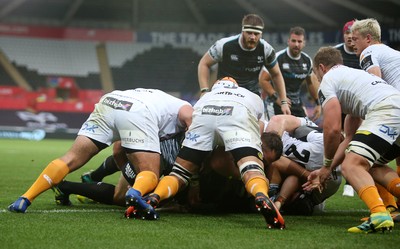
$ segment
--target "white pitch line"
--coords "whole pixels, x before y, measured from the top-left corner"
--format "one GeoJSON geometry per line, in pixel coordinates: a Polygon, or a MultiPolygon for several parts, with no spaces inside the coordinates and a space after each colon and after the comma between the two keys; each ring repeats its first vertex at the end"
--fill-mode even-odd
{"type": "MultiPolygon", "coordinates": [[[[111,213],[120,212],[124,212],[124,210],[122,209],[55,209],[51,210],[28,210],[27,213],[102,213],[113,212],[111,213]]],[[[369,212],[369,210],[365,209],[353,209],[351,210],[332,210],[324,211],[324,213],[342,213],[361,212],[369,212]]],[[[10,212],[6,209],[0,209],[0,213],[5,213],[10,212]]]]}
{"type": "MultiPolygon", "coordinates": [[[[98,213],[117,212],[124,212],[124,210],[120,209],[55,209],[51,210],[28,210],[27,213],[98,213]]],[[[4,213],[9,212],[7,209],[0,209],[0,213],[4,213]]]]}

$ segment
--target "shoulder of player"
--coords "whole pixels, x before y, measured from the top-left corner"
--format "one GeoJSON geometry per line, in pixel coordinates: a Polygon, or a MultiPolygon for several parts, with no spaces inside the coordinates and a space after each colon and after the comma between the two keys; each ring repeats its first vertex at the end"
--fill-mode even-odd
{"type": "Polygon", "coordinates": [[[338,44],[333,46],[334,48],[341,49],[344,47],[344,43],[340,43],[338,44]]]}
{"type": "Polygon", "coordinates": [[[237,35],[230,36],[228,37],[224,37],[218,40],[217,40],[216,44],[217,43],[225,44],[230,42],[234,42],[239,39],[240,35],[241,34],[237,34],[237,35]]]}
{"type": "Polygon", "coordinates": [[[312,62],[312,58],[306,53],[302,51],[301,53],[301,57],[304,59],[308,60],[308,61],[312,62]]]}

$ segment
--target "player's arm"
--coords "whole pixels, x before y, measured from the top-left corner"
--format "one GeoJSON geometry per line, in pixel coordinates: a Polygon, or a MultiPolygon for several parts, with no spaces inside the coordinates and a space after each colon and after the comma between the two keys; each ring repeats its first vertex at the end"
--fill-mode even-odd
{"type": "Polygon", "coordinates": [[[276,63],[273,67],[269,68],[268,67],[268,71],[271,76],[272,81],[274,82],[274,86],[275,86],[279,94],[279,97],[281,101],[281,109],[284,115],[285,114],[291,114],[287,100],[286,95],[286,90],[284,80],[279,67],[278,63],[276,63]]]}
{"type": "Polygon", "coordinates": [[[322,111],[318,98],[318,89],[320,84],[315,74],[313,73],[311,73],[307,78],[306,76],[306,81],[308,90],[311,96],[314,100],[316,105],[315,104],[314,113],[312,119],[313,121],[317,120],[320,116],[322,111]]]}
{"type": "Polygon", "coordinates": [[[367,70],[368,73],[373,74],[381,78],[382,76],[382,74],[379,66],[374,66],[370,68],[367,70]]]}
{"type": "Polygon", "coordinates": [[[328,178],[333,169],[330,167],[332,166],[335,154],[339,146],[341,139],[341,107],[339,101],[335,96],[327,101],[323,107],[323,113],[325,113],[323,123],[324,152],[324,156],[323,165],[320,169],[311,172],[306,183],[302,185],[304,190],[311,191],[316,188],[321,192],[325,182],[328,178]]]}
{"type": "Polygon", "coordinates": [[[352,139],[355,133],[361,124],[362,120],[361,118],[352,116],[348,114],[345,118],[344,123],[344,139],[339,145],[334,157],[331,167],[332,171],[334,169],[342,163],[345,157],[345,150],[348,145],[352,139]]]}
{"type": "Polygon", "coordinates": [[[208,92],[210,88],[209,84],[211,67],[212,66],[217,63],[213,59],[209,54],[207,51],[203,56],[199,62],[198,67],[198,79],[199,83],[200,91],[202,95],[207,92],[208,92]]]}
{"type": "Polygon", "coordinates": [[[278,133],[281,137],[284,131],[291,132],[292,132],[301,125],[301,120],[297,117],[290,115],[276,115],[272,116],[266,128],[266,132],[274,131],[278,133]]]}
{"type": "Polygon", "coordinates": [[[192,106],[188,104],[189,105],[183,105],[179,110],[178,114],[178,118],[180,122],[185,128],[186,131],[188,128],[191,124],[192,120],[192,116],[193,110],[194,110],[192,106]]]}
{"type": "MultiPolygon", "coordinates": [[[[332,165],[333,159],[341,141],[341,108],[338,98],[330,98],[326,103],[323,108],[323,112],[327,115],[324,115],[323,126],[324,150],[324,163],[323,168],[329,171],[329,174],[332,170],[330,166],[332,165]]],[[[322,182],[326,179],[321,178],[322,182]]]]}
{"type": "Polygon", "coordinates": [[[271,82],[271,77],[265,67],[264,66],[260,73],[259,77],[259,81],[260,87],[274,103],[280,105],[280,98],[278,93],[274,88],[271,82]]]}

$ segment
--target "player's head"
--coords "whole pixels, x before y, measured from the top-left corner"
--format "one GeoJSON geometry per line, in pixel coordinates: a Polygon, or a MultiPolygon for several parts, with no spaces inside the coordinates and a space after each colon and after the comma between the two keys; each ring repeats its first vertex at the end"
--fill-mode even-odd
{"type": "Polygon", "coordinates": [[[381,29],[379,24],[377,20],[372,18],[368,18],[368,19],[359,20],[355,20],[351,28],[352,34],[352,39],[354,47],[354,49],[357,55],[360,55],[364,49],[370,45],[381,42],[381,29]]]}
{"type": "Polygon", "coordinates": [[[217,80],[214,84],[212,88],[212,90],[218,89],[221,88],[237,88],[238,86],[236,80],[231,77],[224,77],[224,78],[217,80]]]}
{"type": "Polygon", "coordinates": [[[298,57],[305,45],[305,39],[306,33],[304,28],[300,27],[296,26],[298,27],[292,27],[289,31],[289,37],[287,42],[289,50],[290,55],[294,57],[298,57]]]}
{"type": "Polygon", "coordinates": [[[316,75],[319,81],[321,81],[324,74],[332,67],[336,65],[343,64],[343,59],[341,54],[339,50],[333,47],[321,47],[316,54],[313,62],[314,72],[316,75]]]}
{"type": "Polygon", "coordinates": [[[351,31],[354,32],[356,31],[365,38],[369,34],[373,40],[381,42],[381,29],[379,24],[377,20],[373,18],[369,18],[367,19],[359,20],[355,20],[355,21],[351,27],[351,31]]]}
{"type": "Polygon", "coordinates": [[[348,50],[353,51],[352,37],[352,33],[351,30],[353,23],[354,25],[355,20],[351,20],[351,21],[346,22],[344,26],[343,27],[343,40],[345,45],[348,50]]]}
{"type": "Polygon", "coordinates": [[[265,132],[261,134],[262,147],[263,157],[266,162],[268,165],[275,161],[279,159],[283,152],[283,143],[281,138],[277,133],[273,132],[265,132]]]}
{"type": "Polygon", "coordinates": [[[262,35],[263,30],[264,28],[264,24],[263,19],[259,16],[255,14],[247,14],[242,20],[242,44],[245,49],[252,49],[256,47],[262,35]]]}
{"type": "Polygon", "coordinates": [[[343,34],[347,33],[351,33],[351,29],[353,24],[354,24],[355,20],[351,20],[351,21],[346,22],[343,27],[343,34]]]}

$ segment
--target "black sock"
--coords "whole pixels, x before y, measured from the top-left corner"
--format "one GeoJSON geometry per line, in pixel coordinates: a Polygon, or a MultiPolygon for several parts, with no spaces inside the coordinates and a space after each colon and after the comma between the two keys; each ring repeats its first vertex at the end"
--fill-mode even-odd
{"type": "Polygon", "coordinates": [[[109,156],[97,169],[90,173],[91,179],[94,181],[100,182],[103,178],[116,172],[120,170],[119,169],[116,164],[114,159],[113,156],[109,156]]]}
{"type": "Polygon", "coordinates": [[[84,196],[89,198],[97,202],[113,205],[114,203],[113,199],[114,195],[115,186],[111,184],[101,182],[91,183],[85,183],[75,182],[63,181],[57,186],[65,195],[75,194],[84,196]]]}

